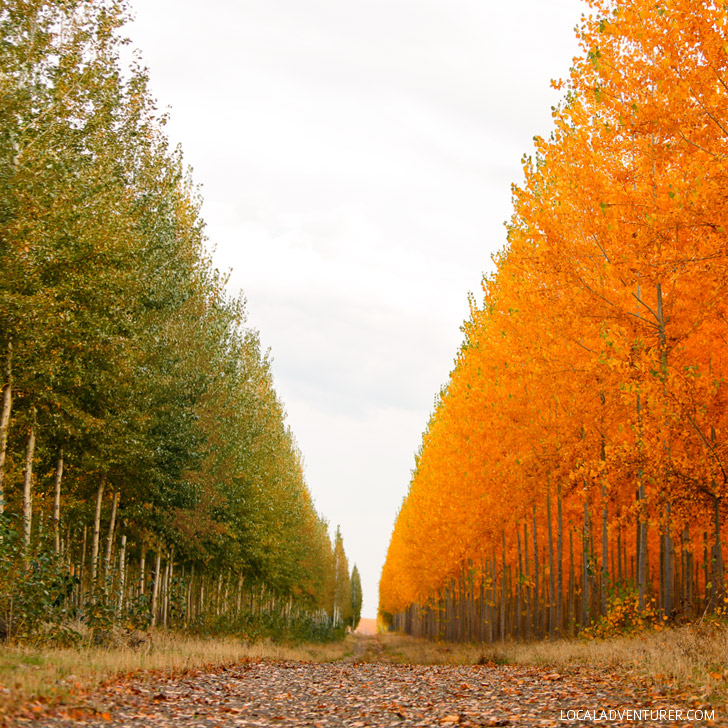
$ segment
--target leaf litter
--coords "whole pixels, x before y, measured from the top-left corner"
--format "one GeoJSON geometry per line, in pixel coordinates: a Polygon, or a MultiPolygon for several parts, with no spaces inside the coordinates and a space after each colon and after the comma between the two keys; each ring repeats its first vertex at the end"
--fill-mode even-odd
{"type": "Polygon", "coordinates": [[[728,725],[716,710],[714,722],[663,722],[568,720],[569,711],[647,709],[680,710],[701,707],[685,696],[669,695],[650,679],[584,666],[571,666],[558,669],[518,665],[425,665],[358,662],[317,663],[258,660],[177,674],[142,673],[115,680],[93,690],[69,705],[50,706],[35,702],[15,714],[7,725],[31,728],[85,726],[89,728],[214,728],[310,726],[316,728],[347,726],[354,728],[449,726],[549,726],[606,724],[614,726],[728,725]]]}

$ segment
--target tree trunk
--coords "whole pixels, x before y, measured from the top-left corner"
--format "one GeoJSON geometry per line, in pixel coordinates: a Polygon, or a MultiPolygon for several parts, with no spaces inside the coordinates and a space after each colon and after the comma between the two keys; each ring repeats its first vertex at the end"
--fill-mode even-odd
{"type": "MultiPolygon", "coordinates": [[[[529,640],[531,636],[532,620],[532,589],[530,579],[530,572],[528,550],[528,527],[525,521],[523,525],[524,529],[523,539],[524,547],[524,562],[525,570],[526,592],[526,609],[525,632],[526,639],[529,640]]],[[[520,551],[520,543],[519,548],[520,551]]]]}
{"type": "Polygon", "coordinates": [[[720,499],[715,495],[713,499],[714,523],[714,541],[711,560],[712,565],[713,599],[715,607],[719,605],[723,596],[724,588],[723,579],[724,575],[722,553],[722,544],[720,514],[720,499]]]}
{"type": "Polygon", "coordinates": [[[608,509],[606,488],[603,483],[601,487],[602,501],[602,517],[601,572],[600,595],[600,603],[601,615],[606,617],[607,611],[608,587],[609,574],[608,571],[608,560],[609,556],[608,547],[608,509]]]}
{"type": "Polygon", "coordinates": [[[117,614],[121,614],[123,608],[126,576],[126,549],[127,537],[124,533],[121,538],[121,545],[119,553],[119,592],[117,606],[117,614]]]}
{"type": "Polygon", "coordinates": [[[146,576],[145,572],[146,562],[146,558],[147,548],[145,543],[143,541],[141,548],[139,571],[139,595],[141,596],[145,595],[145,590],[146,586],[145,582],[146,576]]]}
{"type": "Polygon", "coordinates": [[[6,364],[6,381],[3,389],[2,408],[0,412],[0,516],[4,513],[5,506],[4,491],[3,485],[7,447],[7,440],[11,414],[12,404],[12,344],[8,344],[6,364]]]}
{"type": "Polygon", "coordinates": [[[547,487],[547,529],[548,547],[549,569],[549,635],[554,636],[556,629],[555,576],[554,554],[553,545],[553,536],[550,491],[547,487]]]}
{"type": "Polygon", "coordinates": [[[36,440],[36,432],[35,423],[31,427],[27,443],[23,493],[23,534],[24,554],[26,561],[30,556],[30,548],[32,521],[32,482],[34,453],[36,440]]]}
{"type": "Polygon", "coordinates": [[[563,532],[562,509],[562,498],[561,483],[559,482],[557,489],[557,587],[556,591],[557,627],[558,633],[561,634],[564,625],[563,612],[563,532]]]}
{"type": "Polygon", "coordinates": [[[588,505],[588,501],[585,494],[584,507],[584,522],[582,536],[583,543],[582,554],[582,595],[581,622],[582,626],[587,626],[590,621],[590,603],[591,599],[590,582],[590,557],[589,553],[590,535],[590,522],[588,505]]]}
{"type": "Polygon", "coordinates": [[[59,452],[54,482],[54,500],[53,511],[54,537],[55,553],[60,556],[61,553],[60,524],[60,503],[61,485],[64,467],[63,452],[62,447],[59,452]]]}
{"type": "Polygon", "coordinates": [[[169,598],[169,590],[171,566],[171,560],[169,555],[166,560],[163,576],[162,583],[161,603],[162,623],[163,627],[167,628],[168,620],[169,598]]]}
{"type": "Polygon", "coordinates": [[[112,506],[108,531],[104,561],[104,591],[107,592],[111,576],[111,562],[115,528],[119,497],[119,491],[115,489],[112,499],[112,506]]]}
{"type": "Polygon", "coordinates": [[[506,627],[505,619],[506,617],[506,549],[505,532],[502,530],[502,564],[501,587],[500,623],[500,635],[501,641],[505,641],[506,627]]]}
{"type": "Polygon", "coordinates": [[[99,485],[97,491],[92,547],[91,560],[91,584],[92,588],[95,586],[98,572],[99,548],[101,521],[101,515],[104,487],[103,480],[99,485]]]}
{"type": "Polygon", "coordinates": [[[534,624],[534,632],[536,637],[541,636],[539,625],[540,604],[539,599],[539,567],[538,550],[537,535],[536,506],[534,502],[533,509],[533,540],[534,562],[534,604],[533,608],[534,624]]]}
{"type": "Polygon", "coordinates": [[[521,544],[520,529],[516,526],[517,540],[517,546],[518,566],[516,592],[516,623],[515,636],[517,640],[520,636],[521,625],[522,619],[522,593],[523,571],[523,564],[521,544]]]}
{"type": "Polygon", "coordinates": [[[84,582],[86,571],[87,538],[88,532],[88,528],[86,524],[83,525],[83,538],[79,580],[80,578],[79,594],[82,594],[84,589],[84,582]]]}
{"type": "Polygon", "coordinates": [[[673,548],[673,541],[671,531],[671,506],[666,502],[665,509],[664,555],[664,615],[669,618],[673,617],[674,603],[674,571],[673,548]]]}
{"type": "Polygon", "coordinates": [[[575,606],[575,588],[576,590],[575,579],[574,554],[573,549],[573,530],[569,529],[570,568],[569,573],[568,613],[567,618],[571,626],[576,623],[575,606]]]}
{"type": "Polygon", "coordinates": [[[152,589],[152,601],[151,606],[152,618],[151,625],[152,627],[156,626],[157,622],[158,601],[160,586],[161,554],[161,549],[157,547],[154,579],[152,589]]]}

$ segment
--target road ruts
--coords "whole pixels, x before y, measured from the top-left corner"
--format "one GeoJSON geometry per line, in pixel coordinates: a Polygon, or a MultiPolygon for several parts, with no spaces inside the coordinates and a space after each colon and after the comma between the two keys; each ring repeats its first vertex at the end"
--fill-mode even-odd
{"type": "MultiPolygon", "coordinates": [[[[34,718],[30,712],[16,718],[17,726],[70,728],[79,726],[111,728],[213,728],[292,726],[375,728],[387,726],[525,726],[607,725],[611,726],[692,725],[686,721],[618,721],[565,720],[569,710],[599,710],[639,708],[686,710],[695,707],[660,694],[653,684],[584,667],[556,671],[526,666],[434,666],[363,663],[301,663],[260,661],[209,671],[197,671],[178,677],[139,677],[104,686],[76,705],[61,707],[34,718]]],[[[728,725],[716,711],[714,725],[728,725]]],[[[694,726],[710,724],[693,722],[694,726]]]]}

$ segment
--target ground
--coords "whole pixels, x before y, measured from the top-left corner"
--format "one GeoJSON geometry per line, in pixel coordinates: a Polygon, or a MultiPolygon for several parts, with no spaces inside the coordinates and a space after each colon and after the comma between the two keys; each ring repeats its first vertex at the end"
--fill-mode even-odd
{"type": "Polygon", "coordinates": [[[230,728],[244,726],[382,727],[387,726],[469,726],[658,725],[728,725],[725,716],[716,710],[712,723],[690,719],[697,703],[689,697],[666,691],[646,676],[581,665],[566,665],[558,668],[523,665],[470,664],[427,665],[397,662],[399,657],[382,635],[353,635],[342,658],[333,662],[286,661],[254,658],[212,668],[170,672],[150,671],[114,679],[54,708],[45,703],[31,703],[7,717],[8,725],[35,727],[102,726],[106,728],[230,728]],[[638,720],[626,710],[652,711],[638,720]]]}

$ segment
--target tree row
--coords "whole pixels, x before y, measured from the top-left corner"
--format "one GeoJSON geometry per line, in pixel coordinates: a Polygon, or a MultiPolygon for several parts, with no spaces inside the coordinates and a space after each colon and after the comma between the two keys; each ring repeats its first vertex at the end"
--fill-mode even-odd
{"type": "Polygon", "coordinates": [[[344,545],[331,543],[326,523],[316,512],[304,480],[301,457],[273,384],[268,355],[262,351],[257,333],[245,327],[244,301],[226,296],[224,278],[212,267],[207,251],[199,198],[177,150],[170,148],[141,64],[124,69],[119,59],[127,10],[118,0],[11,0],[0,8],[0,353],[2,396],[0,415],[0,563],[0,614],[6,635],[21,634],[54,615],[86,619],[141,613],[147,621],[188,623],[235,612],[315,615],[331,623],[344,573],[337,566],[344,545]]]}
{"type": "Polygon", "coordinates": [[[669,0],[594,0],[578,31],[584,53],[574,61],[563,102],[553,111],[555,128],[549,139],[536,138],[534,155],[524,158],[525,183],[513,189],[514,208],[505,249],[495,258],[496,271],[483,281],[484,299],[473,304],[453,373],[438,397],[417,458],[409,492],[398,514],[380,584],[380,609],[402,629],[456,640],[553,635],[591,626],[656,621],[726,610],[724,581],[727,474],[728,279],[726,197],[728,190],[728,57],[725,44],[728,17],[722,4],[669,0]]]}

